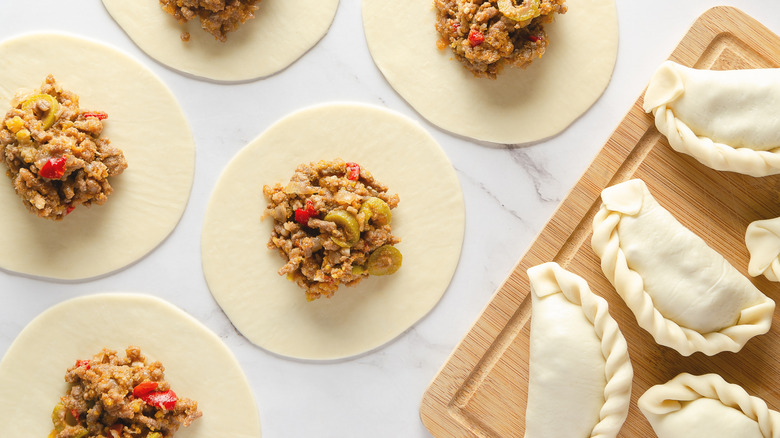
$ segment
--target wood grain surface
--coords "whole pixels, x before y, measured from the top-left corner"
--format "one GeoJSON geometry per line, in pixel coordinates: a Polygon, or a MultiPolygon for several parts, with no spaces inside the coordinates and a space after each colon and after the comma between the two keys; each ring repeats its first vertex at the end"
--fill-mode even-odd
{"type": "MultiPolygon", "coordinates": [[[[495,295],[475,324],[451,355],[424,395],[420,411],[422,422],[435,437],[519,437],[523,435],[527,393],[530,305],[527,268],[544,262],[556,261],[565,268],[587,279],[593,291],[609,301],[610,311],[626,337],[635,374],[629,415],[619,437],[655,437],[652,429],[637,407],[636,401],[650,386],[665,382],[681,372],[699,374],[714,372],[744,387],[750,394],[763,398],[772,409],[780,410],[780,391],[775,383],[780,375],[780,312],[776,313],[772,328],[768,334],[754,338],[738,353],[722,353],[711,357],[698,353],[686,358],[669,348],[658,346],[647,332],[637,326],[635,318],[601,272],[599,260],[590,247],[591,222],[600,204],[600,193],[603,188],[633,178],[643,178],[656,199],[682,223],[701,237],[746,276],[749,257],[744,242],[745,229],[751,221],[780,216],[780,176],[757,178],[709,169],[688,156],[673,151],[654,127],[652,116],[644,113],[640,97],[495,295]]],[[[681,64],[703,69],[730,69],[780,67],[780,38],[751,17],[732,7],[716,7],[704,13],[693,25],[669,58],[681,64]]],[[[776,301],[780,298],[780,286],[761,277],[751,279],[759,289],[776,301]]]]}

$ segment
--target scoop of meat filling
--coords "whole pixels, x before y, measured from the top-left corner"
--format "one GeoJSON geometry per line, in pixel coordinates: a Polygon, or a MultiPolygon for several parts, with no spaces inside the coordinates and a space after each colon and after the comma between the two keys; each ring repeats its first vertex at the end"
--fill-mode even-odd
{"type": "Polygon", "coordinates": [[[122,173],[128,165],[122,151],[112,146],[107,138],[101,137],[106,113],[80,110],[78,96],[62,88],[50,74],[40,89],[31,93],[20,91],[11,102],[12,108],[6,115],[0,128],[0,156],[9,169],[7,173],[24,204],[39,217],[60,220],[79,205],[103,204],[113,190],[107,179],[122,173]]]}
{"type": "Polygon", "coordinates": [[[398,205],[399,196],[387,194],[388,189],[357,163],[347,163],[340,159],[299,165],[287,186],[264,186],[263,191],[268,203],[265,216],[273,217],[274,225],[268,248],[277,250],[287,263],[279,270],[279,275],[285,275],[305,290],[306,297],[309,301],[322,297],[331,297],[341,284],[354,285],[369,275],[381,275],[392,274],[401,266],[402,254],[393,246],[401,241],[391,233],[392,210],[398,205]]]}
{"type": "Polygon", "coordinates": [[[543,24],[552,22],[554,13],[566,13],[567,7],[562,0],[433,0],[437,11],[437,20],[435,26],[440,35],[437,45],[440,49],[451,47],[457,59],[476,76],[495,79],[505,64],[525,68],[544,53],[548,44],[548,39],[543,24]]]}
{"type": "Polygon", "coordinates": [[[88,360],[79,360],[66,371],[65,379],[70,385],[69,391],[54,408],[52,415],[54,429],[48,438],[171,438],[180,426],[188,426],[203,414],[197,408],[197,402],[184,398],[178,398],[164,379],[164,367],[157,361],[148,363],[138,347],[131,346],[126,349],[126,358],[120,358],[114,350],[105,349],[88,360]]]}
{"type": "MultiPolygon", "coordinates": [[[[218,40],[224,42],[227,38],[227,33],[234,31],[244,22],[254,17],[254,13],[258,8],[257,4],[262,0],[159,0],[163,10],[169,14],[173,15],[179,23],[185,23],[197,17],[200,21],[202,28],[213,35],[218,40]]],[[[181,38],[188,42],[190,34],[184,33],[181,38]]]]}

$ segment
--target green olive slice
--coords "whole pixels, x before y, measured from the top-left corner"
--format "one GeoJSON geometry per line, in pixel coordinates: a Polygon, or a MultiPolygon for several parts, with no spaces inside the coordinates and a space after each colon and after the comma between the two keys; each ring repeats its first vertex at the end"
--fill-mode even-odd
{"type": "Polygon", "coordinates": [[[540,0],[520,0],[520,5],[515,4],[515,0],[498,0],[498,9],[503,15],[512,20],[519,22],[530,20],[537,17],[541,14],[540,7],[540,0]]]}
{"type": "MultiPolygon", "coordinates": [[[[50,431],[49,438],[53,438],[67,427],[79,426],[78,419],[74,417],[72,413],[66,409],[66,408],[62,402],[56,404],[52,412],[51,417],[54,426],[54,430],[50,431]]],[[[76,431],[72,431],[74,438],[83,438],[88,435],[88,430],[80,426],[76,431]]]]}
{"type": "Polygon", "coordinates": [[[49,105],[49,109],[46,113],[45,117],[41,119],[42,125],[42,129],[46,130],[51,127],[55,123],[60,106],[56,99],[52,96],[47,94],[35,94],[25,100],[22,105],[22,109],[26,111],[36,106],[41,101],[46,101],[49,105]]]}
{"type": "Polygon", "coordinates": [[[367,263],[367,270],[370,275],[387,275],[395,273],[402,266],[402,255],[400,251],[393,246],[389,245],[383,245],[372,252],[369,256],[367,263]]]}
{"type": "Polygon", "coordinates": [[[354,246],[360,240],[360,231],[358,222],[355,216],[344,210],[333,210],[324,217],[325,222],[326,221],[334,222],[341,230],[345,238],[343,239],[332,236],[331,238],[333,242],[342,247],[346,248],[354,246]]]}
{"type": "Polygon", "coordinates": [[[57,403],[54,408],[52,412],[51,417],[53,424],[55,428],[54,432],[58,432],[63,430],[67,425],[64,420],[66,416],[66,409],[63,403],[57,403]]]}
{"type": "Polygon", "coordinates": [[[359,211],[364,215],[366,222],[370,220],[379,225],[385,225],[390,223],[392,216],[389,205],[381,199],[377,197],[370,197],[365,200],[359,211]]]}

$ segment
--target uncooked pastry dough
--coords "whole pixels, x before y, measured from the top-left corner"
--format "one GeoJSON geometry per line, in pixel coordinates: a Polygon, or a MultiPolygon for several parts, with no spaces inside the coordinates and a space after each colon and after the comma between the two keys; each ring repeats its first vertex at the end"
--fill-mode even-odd
{"type": "Polygon", "coordinates": [[[0,235],[0,267],[14,272],[58,279],[84,279],[112,272],[138,260],[162,242],[176,226],[187,204],[193,180],[195,148],[190,127],[174,96],[164,84],[146,68],[125,54],[108,46],[69,35],[44,33],[21,36],[0,43],[0,111],[10,110],[10,100],[19,88],[35,89],[51,73],[63,87],[79,95],[81,108],[105,111],[108,115],[103,133],[112,143],[123,151],[129,165],[123,174],[112,178],[113,193],[104,205],[76,209],[62,221],[41,220],[26,209],[5,175],[0,182],[0,221],[5,229],[0,235]]]}
{"type": "Polygon", "coordinates": [[[716,170],[737,172],[757,177],[780,173],[780,120],[777,116],[780,111],[780,69],[757,69],[720,71],[692,69],[667,60],[654,73],[644,97],[643,110],[654,113],[656,128],[668,138],[670,146],[676,151],[690,155],[703,164],[716,170]]]}
{"type": "Polygon", "coordinates": [[[592,248],[601,259],[602,270],[637,318],[638,325],[648,331],[660,345],[671,347],[686,356],[698,351],[711,355],[724,351],[738,352],[750,338],[767,332],[771,324],[775,303],[758,290],[753,284],[699,237],[682,225],[666,210],[657,203],[642,180],[634,179],[605,189],[601,196],[603,203],[593,222],[592,248]]]}
{"type": "Polygon", "coordinates": [[[436,44],[439,35],[434,27],[436,14],[431,0],[363,0],[363,22],[369,49],[375,62],[392,87],[427,120],[443,129],[470,138],[498,143],[520,143],[540,140],[563,131],[598,99],[609,82],[617,55],[618,25],[614,0],[567,0],[568,13],[556,16],[554,23],[544,25],[551,42],[545,54],[526,69],[506,68],[493,80],[476,78],[455,59],[450,49],[438,50],[436,44]]]}
{"type": "Polygon", "coordinates": [[[650,423],[659,438],[675,438],[679,437],[692,438],[780,438],[780,413],[769,409],[764,401],[759,398],[751,396],[740,386],[728,383],[718,374],[708,374],[698,376],[682,373],[665,384],[651,387],[638,399],[638,406],[650,423]]]}
{"type": "Polygon", "coordinates": [[[254,18],[243,23],[236,31],[228,33],[226,42],[220,42],[201,28],[199,20],[195,19],[181,26],[173,17],[163,11],[158,0],[103,0],[103,4],[116,22],[141,49],[159,62],[174,69],[199,77],[221,81],[241,81],[255,79],[273,74],[284,69],[301,57],[327,33],[337,11],[339,0],[262,0],[254,18]],[[186,44],[179,38],[182,31],[189,31],[191,38],[186,44]]]}
{"type": "Polygon", "coordinates": [[[223,171],[207,207],[202,238],[203,267],[211,293],[240,332],[256,345],[284,356],[308,359],[337,359],[362,353],[390,341],[428,313],[440,299],[448,286],[459,259],[464,229],[464,205],[459,183],[451,164],[434,139],[416,123],[396,113],[376,107],[354,104],[329,104],[302,110],[282,119],[238,153],[223,171]],[[262,185],[288,181],[299,163],[336,158],[357,162],[400,197],[400,204],[393,211],[393,234],[403,239],[396,247],[403,253],[403,266],[394,275],[367,278],[354,287],[341,287],[332,298],[307,302],[303,290],[277,273],[284,263],[277,251],[265,248],[273,225],[271,218],[261,221],[266,204],[262,192],[262,185]]]}
{"type": "Polygon", "coordinates": [[[633,373],[625,340],[617,324],[609,314],[607,302],[593,293],[584,279],[563,269],[556,263],[550,262],[530,268],[528,272],[531,288],[532,308],[529,367],[529,380],[525,438],[616,437],[628,414],[633,373]]]}
{"type": "Polygon", "coordinates": [[[775,282],[780,281],[780,218],[774,218],[763,220],[755,221],[749,224],[746,231],[745,242],[750,255],[750,259],[748,267],[748,273],[752,276],[764,275],[768,279],[775,282]]]}
{"type": "Polygon", "coordinates": [[[191,316],[161,299],[146,295],[113,293],[88,296],[68,300],[45,311],[28,324],[9,348],[0,364],[0,407],[6,420],[0,422],[0,437],[46,437],[52,429],[51,411],[68,387],[64,379],[65,371],[79,359],[88,359],[105,347],[123,352],[128,345],[137,345],[149,360],[160,360],[165,367],[165,378],[178,394],[197,401],[203,415],[189,427],[179,429],[176,438],[210,438],[217,437],[260,438],[260,425],[257,407],[248,383],[236,359],[219,338],[191,316]]]}

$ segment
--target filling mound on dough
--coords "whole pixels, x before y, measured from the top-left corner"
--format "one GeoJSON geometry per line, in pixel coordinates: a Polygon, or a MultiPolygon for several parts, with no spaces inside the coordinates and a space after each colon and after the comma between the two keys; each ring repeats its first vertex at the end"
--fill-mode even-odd
{"type": "Polygon", "coordinates": [[[7,113],[0,128],[0,152],[16,191],[30,211],[43,218],[60,220],[79,205],[104,204],[113,190],[107,179],[122,173],[128,166],[122,151],[112,146],[107,138],[101,137],[103,121],[107,116],[105,112],[84,111],[79,108],[79,96],[63,89],[50,74],[39,90],[32,92],[19,91],[11,102],[12,109],[7,113]]]}
{"type": "Polygon", "coordinates": [[[188,426],[203,414],[197,408],[197,402],[184,398],[178,398],[164,379],[164,366],[158,361],[148,363],[138,347],[131,346],[126,349],[126,358],[120,358],[116,351],[105,349],[88,360],[79,360],[66,371],[65,379],[70,385],[69,391],[54,408],[52,415],[54,429],[48,438],[168,438],[173,436],[180,426],[188,426]]]}
{"type": "Polygon", "coordinates": [[[554,13],[564,13],[568,10],[563,0],[433,0],[437,11],[437,20],[435,26],[440,35],[437,45],[440,49],[451,47],[455,55],[474,76],[495,79],[505,63],[524,68],[543,55],[549,42],[543,25],[552,21],[554,13]]]}
{"type": "MultiPolygon", "coordinates": [[[[254,13],[258,8],[257,4],[262,0],[159,0],[163,10],[169,14],[173,15],[179,23],[185,23],[197,17],[199,18],[202,28],[211,34],[218,40],[224,42],[227,38],[227,33],[234,31],[242,24],[249,19],[254,18],[254,13]]],[[[188,32],[184,32],[181,40],[188,41],[190,36],[188,32]]]]}
{"type": "Polygon", "coordinates": [[[279,271],[279,275],[285,275],[305,290],[306,298],[310,301],[323,297],[331,297],[341,284],[354,285],[369,275],[383,275],[395,273],[401,265],[402,254],[393,246],[401,241],[391,233],[391,210],[399,204],[398,194],[388,195],[386,186],[375,180],[372,175],[358,164],[337,159],[299,165],[287,185],[263,186],[263,192],[268,201],[266,215],[274,218],[274,225],[268,248],[277,250],[287,262],[279,271]]]}

